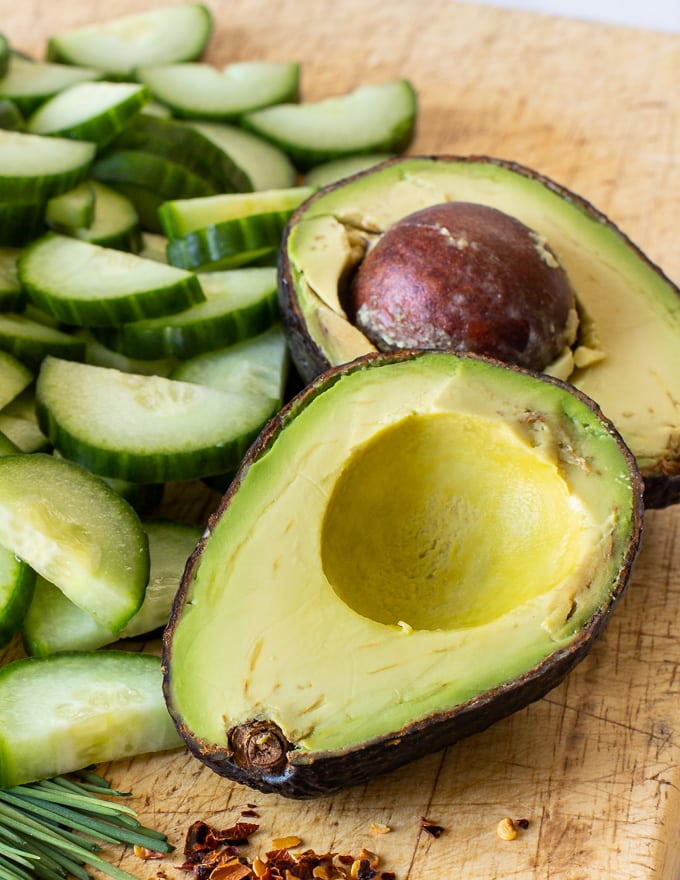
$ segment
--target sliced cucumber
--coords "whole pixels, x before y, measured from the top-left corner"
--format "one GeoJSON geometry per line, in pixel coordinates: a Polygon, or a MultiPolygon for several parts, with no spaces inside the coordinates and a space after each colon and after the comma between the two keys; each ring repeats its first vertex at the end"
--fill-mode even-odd
{"type": "Polygon", "coordinates": [[[26,388],[30,385],[34,377],[30,369],[8,352],[0,350],[0,411],[4,408],[26,388]]]}
{"type": "Polygon", "coordinates": [[[0,192],[4,201],[29,202],[38,202],[70,189],[84,179],[88,172],[95,154],[96,147],[93,143],[12,131],[0,130],[0,192]]]}
{"type": "Polygon", "coordinates": [[[261,418],[262,424],[281,407],[285,388],[289,363],[289,356],[285,337],[280,325],[275,325],[263,333],[225,348],[189,359],[179,364],[170,376],[174,379],[200,384],[230,393],[244,393],[262,402],[261,418]]]}
{"type": "Polygon", "coordinates": [[[62,136],[96,143],[100,148],[111,140],[150,99],[150,92],[144,86],[133,83],[117,83],[98,81],[78,83],[63,90],[40,106],[28,119],[27,130],[35,134],[62,136]]]}
{"type": "Polygon", "coordinates": [[[167,263],[167,237],[161,234],[142,230],[141,249],[138,254],[148,259],[152,259],[163,263],[167,263]]]}
{"type": "MultiPolygon", "coordinates": [[[[5,646],[22,626],[32,600],[36,578],[35,572],[12,552],[0,546],[0,647],[5,646]]],[[[0,455],[2,455],[2,447],[0,443],[0,455]]]]}
{"type": "Polygon", "coordinates": [[[36,421],[4,412],[0,412],[0,432],[22,453],[46,452],[50,447],[50,443],[40,430],[36,421]]]}
{"type": "Polygon", "coordinates": [[[294,187],[286,190],[263,191],[247,194],[235,194],[219,195],[202,199],[175,200],[164,203],[158,212],[161,225],[169,239],[167,253],[170,264],[198,271],[210,271],[239,267],[278,250],[286,224],[296,207],[315,191],[310,187],[294,187]]]}
{"type": "Polygon", "coordinates": [[[417,100],[415,90],[409,81],[402,79],[375,85],[363,86],[350,93],[303,104],[283,104],[246,114],[241,121],[243,126],[269,140],[289,154],[298,168],[305,170],[323,162],[356,154],[383,152],[399,153],[407,147],[414,133],[417,100]]]}
{"type": "Polygon", "coordinates": [[[143,522],[148,537],[151,564],[148,584],[142,606],[120,633],[115,634],[98,624],[95,619],[68,600],[58,588],[41,578],[37,580],[32,601],[24,619],[22,628],[24,644],[29,654],[43,657],[58,651],[81,650],[95,650],[111,643],[120,638],[129,638],[147,634],[165,625],[168,620],[173,600],[188,557],[198,542],[202,530],[197,526],[158,520],[143,522]]]}
{"type": "Polygon", "coordinates": [[[212,31],[212,17],[208,7],[197,3],[186,3],[173,6],[168,6],[69,30],[54,36],[49,40],[47,49],[48,59],[88,66],[120,77],[131,76],[138,67],[187,61],[201,57],[212,31]]]}
{"type": "Polygon", "coordinates": [[[166,235],[170,238],[182,238],[195,231],[230,221],[240,221],[249,217],[281,213],[288,215],[316,190],[312,187],[291,187],[286,189],[237,194],[222,194],[201,198],[170,200],[163,205],[159,215],[166,235]]]}
{"type": "Polygon", "coordinates": [[[352,156],[327,162],[310,169],[304,177],[305,184],[320,188],[365,170],[393,157],[395,153],[371,153],[367,154],[352,156]]]}
{"type": "Polygon", "coordinates": [[[81,326],[110,326],[138,319],[180,310],[204,299],[198,280],[192,273],[115,249],[103,247],[54,233],[49,233],[25,249],[18,262],[19,278],[28,295],[36,305],[66,323],[81,326]]]}
{"type": "Polygon", "coordinates": [[[0,33],[0,78],[5,77],[7,73],[9,64],[10,52],[9,42],[5,34],[0,33]]]}
{"type": "Polygon", "coordinates": [[[49,354],[68,359],[83,360],[85,356],[85,341],[77,336],[36,321],[25,315],[7,312],[9,313],[0,313],[0,351],[9,353],[29,367],[37,369],[44,358],[49,354]]]}
{"type": "Polygon", "coordinates": [[[141,250],[142,242],[139,218],[134,206],[130,200],[109,186],[90,179],[89,184],[95,197],[93,222],[87,227],[83,226],[71,229],[67,233],[81,240],[105,247],[135,252],[141,250]]]}
{"type": "Polygon", "coordinates": [[[15,102],[7,98],[0,98],[0,129],[21,131],[25,130],[25,119],[15,102]]]}
{"type": "Polygon", "coordinates": [[[111,149],[122,150],[137,150],[163,157],[181,165],[210,182],[218,192],[244,192],[252,189],[251,182],[246,174],[223,148],[194,127],[180,120],[152,116],[141,112],[115,139],[111,149]]]}
{"type": "Polygon", "coordinates": [[[50,455],[37,453],[30,455],[23,454],[0,457],[0,544],[24,559],[35,571],[56,585],[75,603],[112,631],[119,631],[141,606],[149,572],[148,542],[137,515],[128,503],[103,481],[76,464],[50,455]]]}
{"type": "Polygon", "coordinates": [[[21,451],[17,445],[4,433],[0,430],[0,456],[18,453],[21,451]]]}
{"type": "Polygon", "coordinates": [[[219,349],[260,333],[279,320],[276,271],[272,268],[245,268],[231,271],[208,273],[197,276],[207,300],[186,310],[164,317],[128,323],[118,328],[103,329],[96,335],[105,345],[131,358],[152,359],[170,358],[185,359],[207,351],[219,349]]]}
{"type": "Polygon", "coordinates": [[[35,408],[35,401],[34,386],[31,386],[16,398],[0,412],[0,432],[7,437],[17,450],[26,453],[41,452],[50,449],[50,444],[39,428],[35,408]]]}
{"type": "Polygon", "coordinates": [[[189,124],[224,151],[248,176],[250,183],[245,189],[260,190],[272,190],[289,188],[295,186],[297,173],[295,168],[285,152],[262,138],[239,127],[221,123],[194,121],[189,124]]]}
{"type": "Polygon", "coordinates": [[[39,423],[46,434],[66,458],[80,462],[96,473],[143,483],[196,479],[208,474],[229,471],[237,465],[260,428],[261,405],[244,392],[230,394],[206,387],[156,376],[132,374],[48,357],[43,363],[36,386],[36,401],[39,423]]]}
{"type": "Polygon", "coordinates": [[[0,312],[21,308],[25,301],[25,296],[18,279],[16,264],[21,252],[21,248],[0,247],[0,312]]]}
{"type": "Polygon", "coordinates": [[[0,201],[0,246],[7,247],[22,247],[45,231],[45,224],[44,220],[45,208],[44,202],[0,201]]]}
{"type": "Polygon", "coordinates": [[[72,189],[50,199],[46,205],[45,220],[48,226],[58,231],[64,231],[79,227],[89,227],[94,219],[94,210],[95,194],[93,186],[89,180],[85,180],[72,189]]]}
{"type": "Polygon", "coordinates": [[[136,73],[138,79],[148,87],[156,100],[170,107],[174,114],[181,117],[229,121],[236,120],[246,113],[272,105],[297,100],[300,76],[300,65],[296,63],[258,61],[244,61],[229,64],[220,69],[205,63],[176,64],[139,68],[136,73]]]}
{"type": "Polygon", "coordinates": [[[0,81],[0,97],[11,99],[23,116],[27,116],[40,105],[69,86],[82,82],[93,81],[101,76],[100,72],[91,68],[55,63],[29,60],[12,53],[7,73],[0,81]]]}
{"type": "Polygon", "coordinates": [[[135,755],[180,747],[181,741],[167,711],[162,692],[162,672],[159,658],[152,655],[111,650],[98,652],[68,652],[44,658],[25,658],[9,664],[0,671],[0,787],[4,788],[77,770],[94,763],[129,758],[135,755]]]}
{"type": "Polygon", "coordinates": [[[91,331],[85,331],[82,336],[86,343],[85,362],[93,366],[106,367],[123,372],[144,375],[154,375],[167,377],[177,364],[173,359],[150,360],[146,359],[132,359],[108,347],[92,336],[91,331]]]}
{"type": "MultiPolygon", "coordinates": [[[[120,150],[116,149],[105,153],[94,162],[91,175],[97,180],[117,186],[121,184],[127,187],[135,187],[154,194],[159,201],[178,198],[191,198],[213,194],[217,192],[215,185],[208,179],[197,174],[185,165],[167,158],[139,150],[120,150]]],[[[130,190],[123,190],[127,195],[130,190]]]]}

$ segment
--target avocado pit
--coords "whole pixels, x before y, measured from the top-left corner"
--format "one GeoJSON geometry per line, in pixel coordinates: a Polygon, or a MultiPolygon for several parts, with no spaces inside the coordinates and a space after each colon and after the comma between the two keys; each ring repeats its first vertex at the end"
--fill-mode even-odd
{"type": "Polygon", "coordinates": [[[380,351],[420,348],[471,352],[539,371],[545,370],[575,340],[577,321],[574,294],[565,271],[545,239],[523,223],[497,209],[480,204],[456,201],[434,205],[407,215],[393,224],[367,253],[350,284],[345,305],[349,318],[380,351]]]}

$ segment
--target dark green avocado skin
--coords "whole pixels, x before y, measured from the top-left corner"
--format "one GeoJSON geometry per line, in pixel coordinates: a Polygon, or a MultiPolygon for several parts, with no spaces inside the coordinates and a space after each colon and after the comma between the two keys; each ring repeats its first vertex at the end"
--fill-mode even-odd
{"type": "MultiPolygon", "coordinates": [[[[290,232],[303,214],[307,206],[331,190],[340,187],[348,181],[344,180],[330,185],[318,191],[299,207],[291,217],[284,232],[278,260],[278,295],[283,325],[286,333],[293,362],[303,382],[310,382],[331,366],[324,352],[309,335],[298,300],[289,257],[287,243],[290,232]]],[[[448,161],[476,163],[485,163],[507,169],[538,182],[575,205],[599,223],[611,229],[643,261],[657,274],[674,287],[680,301],[680,290],[666,275],[637,245],[604,214],[588,201],[555,181],[535,170],[516,162],[482,155],[459,156],[455,155],[434,155],[411,158],[424,158],[444,162],[448,161]]],[[[644,501],[646,509],[660,509],[680,503],[680,470],[674,473],[660,472],[644,474],[644,501]]],[[[403,160],[399,157],[384,161],[380,167],[396,164],[403,160]]],[[[370,169],[355,174],[352,179],[370,175],[376,169],[370,169]]]]}
{"type": "MultiPolygon", "coordinates": [[[[217,774],[265,793],[277,793],[290,799],[307,799],[319,797],[369,781],[484,730],[496,722],[540,699],[557,686],[587,654],[604,630],[615,607],[626,590],[641,541],[644,513],[642,480],[634,457],[596,403],[576,389],[557,379],[541,375],[544,381],[565,387],[597,413],[619,445],[628,463],[634,492],[630,543],[607,605],[600,608],[567,647],[552,654],[526,673],[463,704],[343,751],[320,752],[308,757],[298,752],[281,736],[282,759],[275,772],[262,771],[238,761],[233,748],[216,746],[194,736],[173,706],[171,694],[172,655],[172,633],[179,620],[202,550],[214,527],[239,487],[250,466],[265,454],[287,422],[326,388],[346,372],[365,369],[373,363],[404,360],[418,356],[423,352],[403,351],[398,353],[366,355],[318,376],[288,403],[265,427],[246,455],[240,468],[210,519],[207,528],[187,564],[164,635],[162,653],[163,688],[169,711],[179,732],[194,755],[217,774]]],[[[471,359],[488,360],[474,355],[466,355],[471,359]]],[[[513,370],[528,371],[509,366],[513,370]]]]}

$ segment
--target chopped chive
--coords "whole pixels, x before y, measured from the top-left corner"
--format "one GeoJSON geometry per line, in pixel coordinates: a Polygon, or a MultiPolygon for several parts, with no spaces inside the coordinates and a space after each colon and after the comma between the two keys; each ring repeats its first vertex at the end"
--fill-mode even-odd
{"type": "Polygon", "coordinates": [[[164,833],[143,826],[132,808],[102,799],[108,797],[127,797],[131,793],[114,791],[104,778],[87,769],[74,774],[17,786],[0,792],[0,880],[93,880],[86,865],[116,880],[136,880],[133,875],[110,863],[97,853],[101,850],[100,843],[142,846],[165,854],[173,850],[164,833]]]}

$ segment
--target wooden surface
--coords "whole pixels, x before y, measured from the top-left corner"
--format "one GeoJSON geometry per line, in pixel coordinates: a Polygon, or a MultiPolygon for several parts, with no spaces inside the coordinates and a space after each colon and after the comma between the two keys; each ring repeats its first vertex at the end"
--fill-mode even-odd
{"type": "MultiPolygon", "coordinates": [[[[225,826],[234,822],[247,802],[258,804],[261,827],[252,840],[251,852],[267,850],[274,835],[297,834],[309,848],[357,852],[362,845],[379,853],[401,880],[432,880],[436,878],[558,880],[677,880],[680,870],[680,509],[648,514],[642,551],[628,592],[604,637],[564,684],[546,698],[478,736],[367,786],[306,804],[258,794],[220,779],[182,752],[105,767],[114,784],[131,790],[142,819],[160,828],[180,847],[188,824],[200,818],[225,826]],[[529,819],[530,827],[511,843],[497,838],[496,823],[505,816],[529,819]],[[420,816],[426,816],[446,828],[437,840],[420,830],[420,816]],[[391,833],[375,837],[369,827],[375,822],[391,825],[391,833]]],[[[313,99],[396,76],[410,76],[420,95],[419,130],[412,152],[485,153],[529,164],[588,198],[609,215],[677,281],[680,277],[677,223],[680,204],[680,37],[458,4],[444,0],[373,0],[241,0],[229,4],[212,0],[218,26],[209,51],[211,60],[296,59],[302,62],[304,97],[313,99]]],[[[40,53],[49,32],[157,3],[140,0],[0,0],[1,27],[20,48],[40,53]]],[[[181,855],[145,864],[128,852],[121,864],[143,879],[163,869],[171,880],[182,878],[181,855]]]]}

